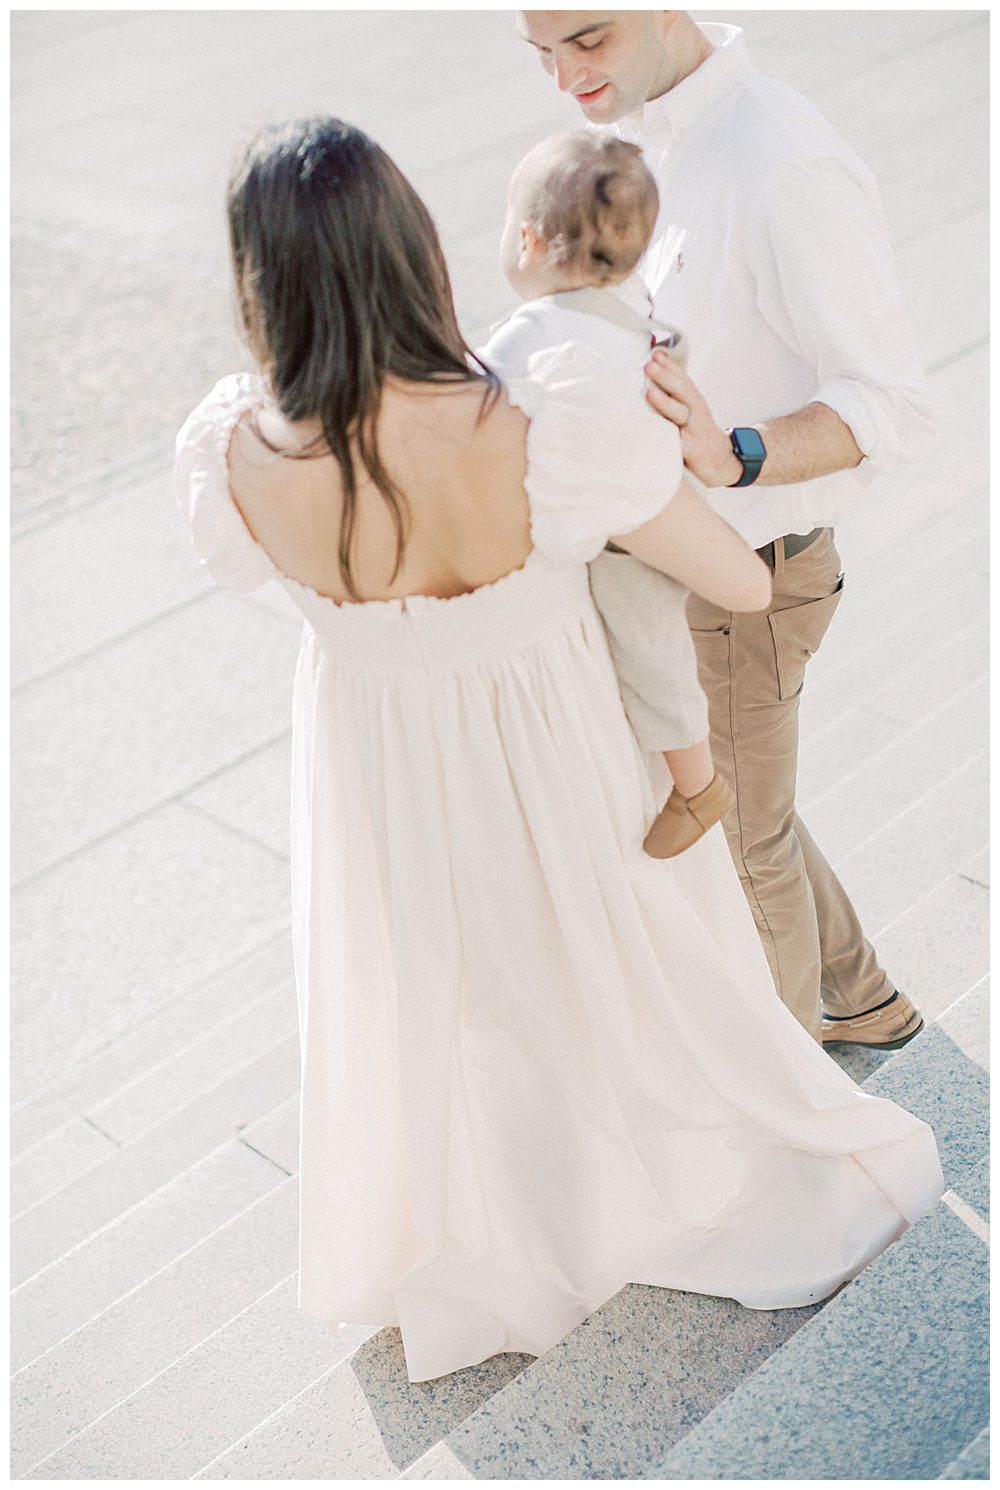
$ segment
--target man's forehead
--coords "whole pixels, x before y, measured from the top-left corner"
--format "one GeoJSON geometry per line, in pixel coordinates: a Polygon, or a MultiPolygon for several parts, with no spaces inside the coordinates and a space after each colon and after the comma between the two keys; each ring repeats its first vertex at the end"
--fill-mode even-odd
{"type": "Polygon", "coordinates": [[[550,45],[554,42],[569,42],[578,37],[613,25],[622,12],[570,11],[524,11],[518,13],[518,29],[525,40],[550,45]]]}

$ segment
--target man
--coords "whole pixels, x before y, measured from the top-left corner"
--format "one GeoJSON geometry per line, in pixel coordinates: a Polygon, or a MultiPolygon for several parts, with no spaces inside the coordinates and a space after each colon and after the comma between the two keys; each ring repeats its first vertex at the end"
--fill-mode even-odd
{"type": "Polygon", "coordinates": [[[660,217],[642,267],[657,318],[681,327],[691,340],[687,374],[660,351],[648,368],[652,406],[679,427],[686,466],[705,484],[709,501],[764,557],[774,572],[771,610],[758,615],[727,614],[692,596],[688,612],[710,710],[712,756],[737,797],[725,829],[782,1000],[817,1040],[898,1048],[923,1028],[922,1017],[882,970],[841,885],[794,810],[799,695],[808,658],[816,651],[840,599],[842,578],[831,526],[861,509],[872,481],[919,450],[930,427],[926,396],[895,280],[885,227],[872,176],[806,99],[751,67],[742,32],[732,26],[698,25],[682,11],[521,12],[519,30],[562,90],[576,98],[589,124],[638,142],[660,190],[660,217]]]}

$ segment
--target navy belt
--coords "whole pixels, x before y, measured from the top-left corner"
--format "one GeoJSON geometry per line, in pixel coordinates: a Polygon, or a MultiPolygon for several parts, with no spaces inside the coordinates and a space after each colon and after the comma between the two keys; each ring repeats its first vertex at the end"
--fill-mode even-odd
{"type": "Polygon", "coordinates": [[[782,541],[784,548],[784,555],[787,560],[802,552],[814,543],[826,529],[818,527],[806,535],[796,534],[786,535],[782,540],[775,540],[756,550],[759,555],[773,572],[775,566],[775,542],[782,541]]]}

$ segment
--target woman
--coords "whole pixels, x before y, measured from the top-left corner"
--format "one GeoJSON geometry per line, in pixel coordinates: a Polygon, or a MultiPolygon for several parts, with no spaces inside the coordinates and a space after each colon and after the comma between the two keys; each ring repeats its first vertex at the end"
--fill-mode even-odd
{"type": "Polygon", "coordinates": [[[433,1378],[505,1350],[541,1354],[629,1280],[734,1297],[751,1307],[795,1306],[827,1296],[938,1200],[943,1184],[931,1131],[894,1105],[862,1094],[779,1003],[719,825],[679,859],[657,863],[642,854],[643,831],[661,802],[626,722],[584,567],[608,538],[737,610],[767,603],[759,562],[682,482],[675,430],[650,413],[645,447],[618,452],[617,480],[592,476],[606,441],[573,411],[573,377],[554,370],[541,401],[529,380],[503,392],[461,343],[437,238],[422,203],[377,145],[346,125],[324,119],[264,132],[235,173],[229,199],[234,267],[246,333],[263,375],[225,378],[188,420],[178,439],[177,482],[198,549],[221,582],[246,589],[277,579],[307,621],[295,683],[293,827],[294,934],[302,1048],[300,1306],[325,1321],[400,1325],[411,1380],[433,1378]]]}

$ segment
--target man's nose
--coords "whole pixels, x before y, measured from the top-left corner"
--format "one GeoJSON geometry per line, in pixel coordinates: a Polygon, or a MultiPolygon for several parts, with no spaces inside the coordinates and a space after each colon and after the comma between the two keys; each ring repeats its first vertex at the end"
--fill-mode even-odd
{"type": "Polygon", "coordinates": [[[554,60],[557,85],[561,91],[574,92],[579,90],[578,86],[585,76],[586,67],[580,60],[572,57],[556,55],[554,60]]]}

